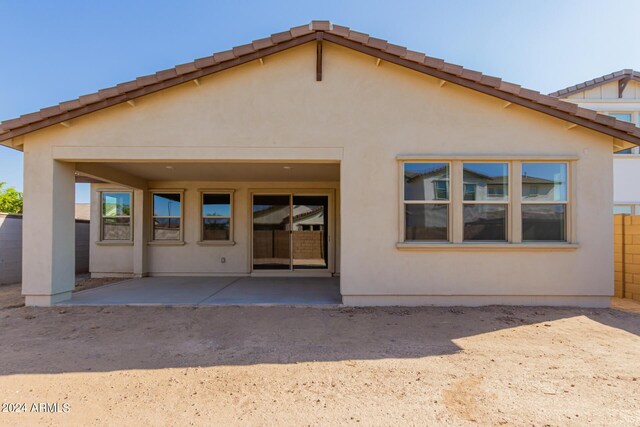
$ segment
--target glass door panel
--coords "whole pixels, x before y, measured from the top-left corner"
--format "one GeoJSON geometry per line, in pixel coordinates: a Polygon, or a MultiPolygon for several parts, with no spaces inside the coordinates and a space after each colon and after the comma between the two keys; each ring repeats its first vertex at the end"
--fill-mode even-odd
{"type": "Polygon", "coordinates": [[[291,240],[290,233],[291,211],[291,195],[253,195],[253,270],[291,270],[291,240]]]}
{"type": "Polygon", "coordinates": [[[292,199],[293,204],[292,209],[292,261],[294,269],[328,269],[327,259],[328,237],[328,196],[324,195],[312,196],[302,196],[294,195],[292,199]]]}

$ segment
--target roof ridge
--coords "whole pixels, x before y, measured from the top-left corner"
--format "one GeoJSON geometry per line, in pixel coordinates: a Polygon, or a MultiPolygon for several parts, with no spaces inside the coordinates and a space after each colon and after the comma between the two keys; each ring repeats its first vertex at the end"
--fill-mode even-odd
{"type": "MultiPolygon", "coordinates": [[[[133,80],[67,101],[0,123],[0,142],[21,135],[146,95],[276,53],[282,50],[309,42],[321,37],[325,40],[343,45],[389,61],[395,61],[401,65],[462,86],[472,89],[555,116],[636,144],[640,144],[640,130],[635,125],[615,119],[541,93],[501,79],[426,55],[352,29],[323,20],[315,20],[307,24],[293,27],[288,30],[202,58],[151,74],[140,76],[133,80]]],[[[637,73],[632,70],[622,70],[615,73],[629,74],[633,77],[637,73]]]]}

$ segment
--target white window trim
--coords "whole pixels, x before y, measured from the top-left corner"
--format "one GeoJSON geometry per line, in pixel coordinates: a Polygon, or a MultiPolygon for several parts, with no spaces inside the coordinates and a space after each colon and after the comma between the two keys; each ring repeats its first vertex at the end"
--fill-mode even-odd
{"type": "Polygon", "coordinates": [[[102,188],[98,190],[100,227],[99,232],[99,239],[96,244],[104,246],[128,246],[133,245],[134,235],[134,193],[131,191],[120,189],[114,189],[102,188]],[[115,239],[104,240],[104,225],[103,196],[104,193],[116,193],[129,194],[130,198],[130,215],[126,216],[109,217],[112,218],[121,218],[128,217],[130,220],[130,239],[115,240],[115,239]]]}
{"type": "Polygon", "coordinates": [[[199,211],[200,215],[200,237],[197,243],[202,246],[224,246],[235,245],[234,234],[234,196],[235,190],[231,189],[199,189],[200,195],[200,207],[199,211]],[[230,221],[229,240],[204,240],[204,218],[229,218],[230,221]],[[204,216],[203,208],[204,206],[204,196],[208,194],[223,195],[229,195],[230,205],[230,216],[204,216]]]}
{"type": "MultiPolygon", "coordinates": [[[[576,198],[577,156],[499,156],[427,155],[397,155],[398,167],[399,214],[398,241],[395,247],[400,250],[453,251],[539,251],[546,250],[569,251],[579,249],[576,237],[576,215],[574,204],[576,198]],[[449,209],[448,242],[433,241],[415,242],[405,240],[404,163],[430,163],[435,162],[450,163],[449,209]],[[463,162],[470,163],[488,163],[507,162],[509,167],[508,202],[487,202],[490,203],[507,204],[507,242],[463,241],[464,222],[463,217],[463,162]],[[567,163],[567,202],[550,201],[549,204],[566,204],[565,242],[522,241],[522,163],[567,163]]],[[[432,203],[439,201],[428,201],[432,203]]],[[[529,203],[536,204],[540,202],[529,203]]]]}
{"type": "MultiPolygon", "coordinates": [[[[170,189],[153,189],[149,190],[150,198],[150,235],[149,245],[166,246],[180,246],[185,244],[184,237],[184,217],[185,199],[184,197],[185,189],[170,189]],[[154,220],[156,217],[154,214],[154,194],[180,194],[180,235],[178,240],[154,240],[154,220]]],[[[177,216],[168,217],[166,216],[156,216],[159,218],[177,218],[177,216]]]]}

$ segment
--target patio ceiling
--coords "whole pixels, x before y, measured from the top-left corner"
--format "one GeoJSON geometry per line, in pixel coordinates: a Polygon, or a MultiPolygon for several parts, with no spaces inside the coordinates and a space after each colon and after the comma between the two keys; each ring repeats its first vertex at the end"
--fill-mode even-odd
{"type": "Polygon", "coordinates": [[[136,163],[123,163],[108,162],[99,164],[148,181],[218,181],[231,182],[252,181],[256,182],[265,181],[275,182],[298,181],[310,181],[314,182],[333,181],[340,181],[340,165],[336,163],[249,163],[245,162],[239,163],[218,163],[214,162],[202,163],[173,163],[169,162],[155,163],[142,162],[136,163]]]}

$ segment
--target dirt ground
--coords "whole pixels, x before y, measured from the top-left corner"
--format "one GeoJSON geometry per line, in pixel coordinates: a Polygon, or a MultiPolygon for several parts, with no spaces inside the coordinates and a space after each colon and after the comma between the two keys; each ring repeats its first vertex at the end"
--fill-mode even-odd
{"type": "Polygon", "coordinates": [[[421,425],[640,425],[640,304],[618,300],[616,309],[523,308],[498,306],[479,308],[374,308],[214,307],[187,308],[155,307],[79,307],[33,308],[16,306],[15,288],[0,289],[0,359],[0,391],[2,403],[25,404],[26,413],[0,412],[0,424],[131,425],[318,425],[323,424],[384,425],[398,424],[421,425]],[[55,413],[34,411],[46,402],[55,413]]]}

